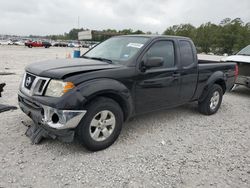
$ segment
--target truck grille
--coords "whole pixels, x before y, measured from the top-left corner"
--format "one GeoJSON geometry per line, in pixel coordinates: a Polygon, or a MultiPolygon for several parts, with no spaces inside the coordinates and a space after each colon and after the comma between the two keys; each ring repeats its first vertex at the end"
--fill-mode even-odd
{"type": "Polygon", "coordinates": [[[34,75],[30,73],[25,73],[23,79],[23,80],[21,84],[21,91],[22,91],[26,94],[31,96],[34,95],[43,95],[43,94],[48,83],[50,79],[50,78],[41,77],[34,75]]]}
{"type": "Polygon", "coordinates": [[[24,83],[24,87],[28,89],[29,90],[30,90],[33,83],[36,77],[33,75],[26,73],[25,82],[24,83]]]}

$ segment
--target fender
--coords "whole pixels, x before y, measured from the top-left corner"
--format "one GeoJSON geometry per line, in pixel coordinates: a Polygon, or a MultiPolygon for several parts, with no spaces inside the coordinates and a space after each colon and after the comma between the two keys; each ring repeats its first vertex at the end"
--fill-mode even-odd
{"type": "Polygon", "coordinates": [[[132,97],[130,91],[125,85],[118,81],[113,79],[105,78],[101,78],[90,80],[79,85],[77,87],[78,92],[86,99],[83,104],[84,105],[91,101],[92,100],[96,97],[101,96],[109,97],[115,100],[121,107],[124,112],[125,118],[126,119],[132,115],[134,107],[133,106],[133,102],[132,97]]]}
{"type": "Polygon", "coordinates": [[[206,87],[210,88],[215,82],[219,80],[223,80],[225,82],[227,78],[226,78],[225,74],[221,71],[217,71],[213,73],[209,78],[206,83],[205,87],[206,87]]]}
{"type": "Polygon", "coordinates": [[[225,84],[226,78],[226,77],[222,71],[217,71],[213,73],[208,79],[209,80],[207,80],[202,93],[200,97],[199,96],[199,101],[203,101],[206,97],[208,94],[208,92],[211,87],[214,83],[218,82],[222,83],[221,82],[225,84]]]}

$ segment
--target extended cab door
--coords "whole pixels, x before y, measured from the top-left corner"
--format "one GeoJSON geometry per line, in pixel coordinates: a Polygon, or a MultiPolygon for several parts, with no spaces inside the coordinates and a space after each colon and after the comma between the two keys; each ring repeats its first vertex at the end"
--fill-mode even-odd
{"type": "Polygon", "coordinates": [[[198,75],[198,71],[197,58],[195,47],[193,43],[189,40],[181,39],[179,41],[179,46],[181,71],[180,70],[181,78],[181,83],[180,102],[185,103],[192,100],[193,97],[197,86],[198,75]]]}
{"type": "Polygon", "coordinates": [[[147,48],[145,52],[142,56],[140,60],[139,59],[141,68],[144,62],[150,58],[159,57],[163,58],[163,65],[159,67],[149,68],[144,70],[140,69],[140,73],[137,78],[136,82],[135,95],[136,99],[135,102],[136,114],[155,110],[175,105],[179,103],[180,83],[180,75],[178,66],[177,61],[176,50],[177,46],[174,40],[161,39],[154,42],[147,48]]]}

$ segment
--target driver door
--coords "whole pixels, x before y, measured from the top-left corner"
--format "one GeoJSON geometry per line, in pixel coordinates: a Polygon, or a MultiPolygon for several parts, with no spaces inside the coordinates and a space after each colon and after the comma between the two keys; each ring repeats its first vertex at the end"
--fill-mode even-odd
{"type": "Polygon", "coordinates": [[[145,72],[141,74],[137,77],[136,86],[136,93],[135,91],[136,97],[136,114],[140,113],[152,111],[164,108],[173,106],[179,103],[180,85],[180,73],[176,63],[176,57],[174,41],[168,40],[161,40],[153,43],[143,56],[142,61],[147,61],[148,58],[159,57],[163,58],[163,65],[160,67],[149,68],[145,70],[145,72]]]}

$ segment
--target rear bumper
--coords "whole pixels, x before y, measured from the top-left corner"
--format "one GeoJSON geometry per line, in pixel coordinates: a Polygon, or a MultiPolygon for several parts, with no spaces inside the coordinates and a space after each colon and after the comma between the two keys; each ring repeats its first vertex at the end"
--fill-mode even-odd
{"type": "Polygon", "coordinates": [[[246,76],[243,76],[239,75],[235,82],[235,84],[243,85],[249,87],[250,89],[250,77],[246,76]]]}

